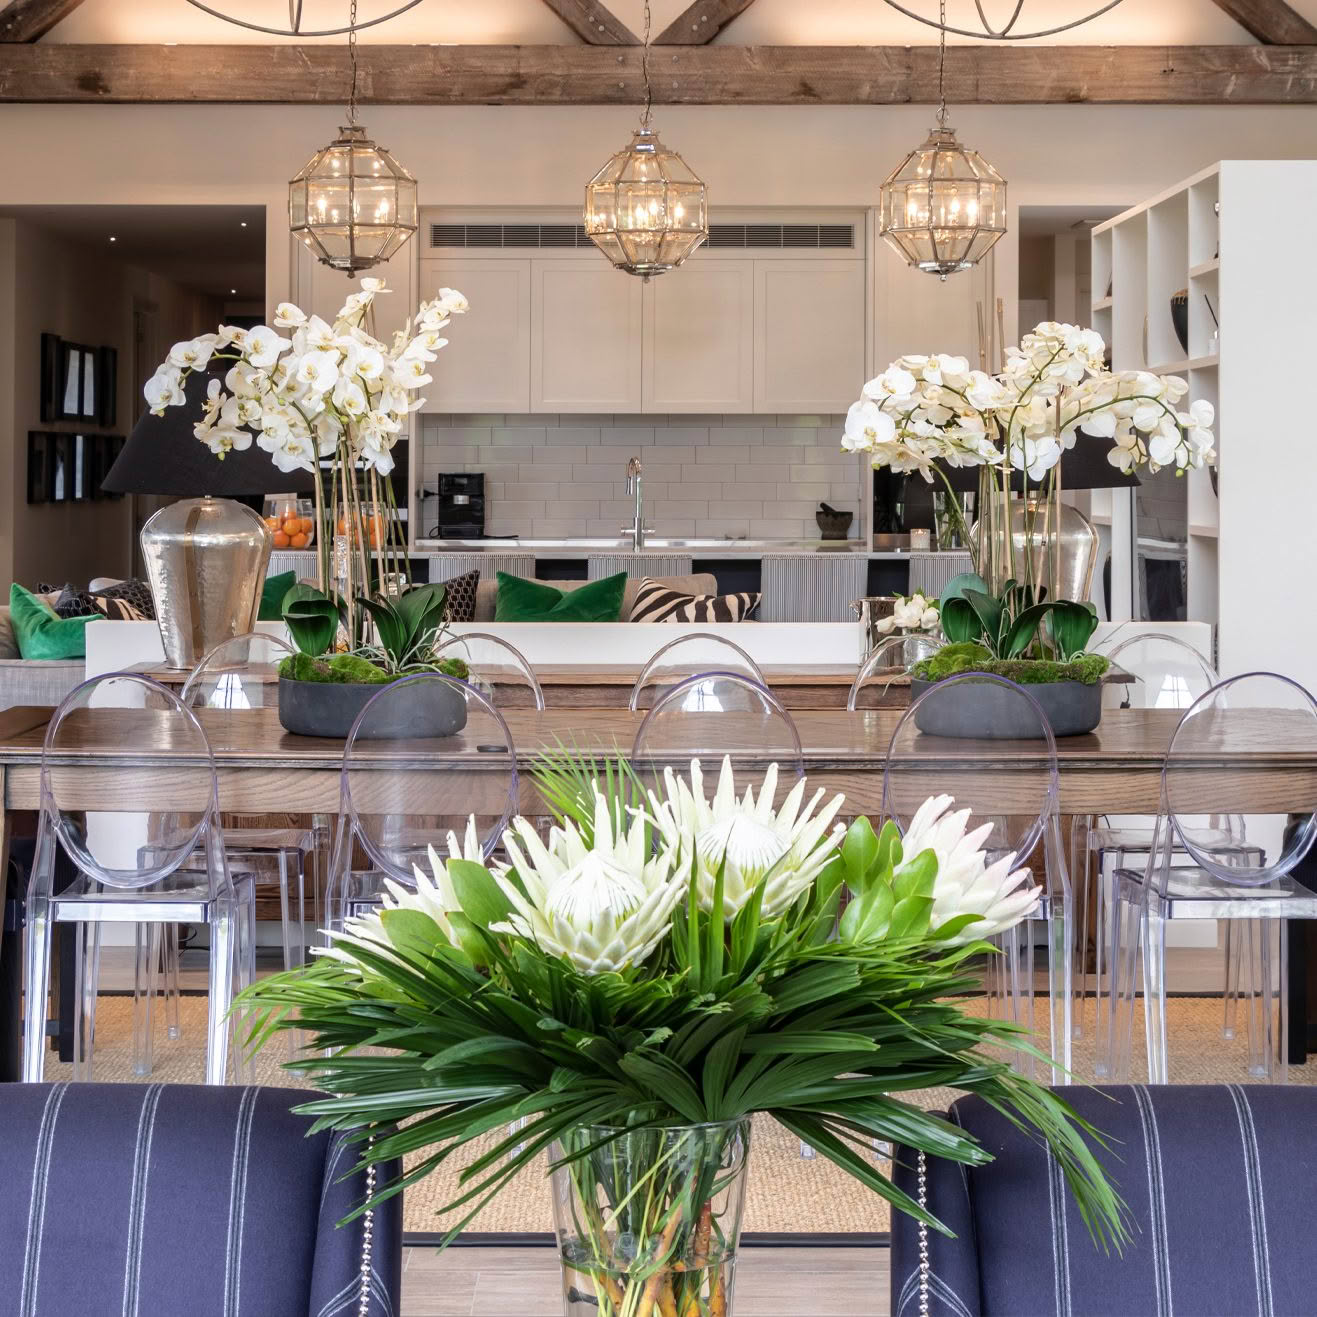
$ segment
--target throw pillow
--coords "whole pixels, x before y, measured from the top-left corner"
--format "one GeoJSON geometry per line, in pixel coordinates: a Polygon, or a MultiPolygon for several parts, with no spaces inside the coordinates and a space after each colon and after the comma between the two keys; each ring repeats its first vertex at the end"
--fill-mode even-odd
{"type": "Polygon", "coordinates": [[[132,620],[155,620],[156,616],[154,598],[149,582],[137,579],[130,579],[92,591],[93,598],[97,596],[112,600],[121,600],[130,605],[132,612],[132,620]]]}
{"type": "Polygon", "coordinates": [[[725,595],[696,595],[675,590],[661,582],[647,578],[641,584],[632,609],[630,621],[635,622],[689,623],[739,622],[748,620],[757,609],[761,599],[760,592],[744,592],[725,595]]]}
{"type": "Polygon", "coordinates": [[[582,622],[615,622],[619,620],[627,576],[625,572],[585,584],[575,590],[567,591],[499,571],[495,615],[495,620],[501,622],[559,621],[582,622]]]}
{"type": "Polygon", "coordinates": [[[282,605],[284,597],[296,582],[296,572],[291,570],[274,576],[267,576],[262,589],[262,594],[258,612],[258,621],[282,621],[282,605]]]}
{"type": "Polygon", "coordinates": [[[148,585],[141,581],[125,581],[112,586],[94,591],[83,590],[70,584],[63,586],[53,604],[56,615],[64,619],[95,616],[103,616],[115,620],[155,620],[154,600],[148,585]]]}
{"type": "Polygon", "coordinates": [[[26,660],[62,660],[86,658],[85,629],[87,624],[99,619],[99,615],[66,619],[59,618],[51,608],[15,582],[11,587],[10,596],[11,621],[21,657],[26,660]]]}
{"type": "Polygon", "coordinates": [[[449,623],[474,621],[480,573],[478,568],[443,582],[445,589],[445,608],[443,622],[449,623]]]}

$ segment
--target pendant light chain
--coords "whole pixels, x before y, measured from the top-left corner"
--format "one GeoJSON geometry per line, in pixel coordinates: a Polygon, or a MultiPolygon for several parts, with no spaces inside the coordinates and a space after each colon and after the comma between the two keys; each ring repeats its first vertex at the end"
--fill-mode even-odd
{"type": "Polygon", "coordinates": [[[350,70],[350,92],[348,106],[348,120],[350,125],[355,127],[357,122],[358,55],[357,50],[357,22],[358,0],[350,0],[348,41],[350,70]]]}
{"type": "Polygon", "coordinates": [[[938,83],[939,101],[938,122],[940,128],[945,129],[948,114],[946,101],[945,86],[946,36],[946,0],[940,0],[940,30],[938,83]]]}
{"type": "Polygon", "coordinates": [[[645,0],[643,24],[642,71],[645,93],[645,106],[642,118],[642,129],[648,131],[650,127],[652,108],[652,90],[650,74],[651,11],[650,0],[645,0]]]}

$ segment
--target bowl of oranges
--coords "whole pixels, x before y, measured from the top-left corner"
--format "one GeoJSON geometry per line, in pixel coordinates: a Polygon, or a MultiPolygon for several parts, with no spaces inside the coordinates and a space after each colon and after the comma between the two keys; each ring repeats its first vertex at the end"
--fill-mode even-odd
{"type": "Polygon", "coordinates": [[[312,548],[315,540],[315,525],[313,500],[284,495],[276,495],[265,498],[264,520],[273,537],[274,550],[295,550],[312,548]]]}

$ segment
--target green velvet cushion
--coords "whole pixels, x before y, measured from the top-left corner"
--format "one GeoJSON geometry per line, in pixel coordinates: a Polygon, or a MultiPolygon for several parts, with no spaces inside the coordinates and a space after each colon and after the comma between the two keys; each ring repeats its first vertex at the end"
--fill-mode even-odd
{"type": "Polygon", "coordinates": [[[499,571],[495,613],[495,620],[499,622],[615,622],[619,621],[627,577],[625,572],[585,584],[575,590],[567,591],[499,571]]]}
{"type": "Polygon", "coordinates": [[[264,583],[258,614],[258,621],[282,621],[282,604],[284,597],[296,581],[296,572],[291,570],[284,573],[267,577],[264,583]]]}
{"type": "Polygon", "coordinates": [[[33,594],[16,583],[11,586],[10,597],[11,622],[21,657],[25,660],[71,660],[85,657],[85,627],[89,623],[104,619],[101,614],[63,619],[33,594]]]}

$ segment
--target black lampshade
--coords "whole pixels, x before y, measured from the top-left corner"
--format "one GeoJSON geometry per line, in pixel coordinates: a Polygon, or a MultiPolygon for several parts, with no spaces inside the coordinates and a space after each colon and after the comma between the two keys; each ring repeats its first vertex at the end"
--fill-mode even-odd
{"type": "MultiPolygon", "coordinates": [[[[1061,489],[1073,491],[1112,488],[1130,488],[1140,486],[1136,473],[1125,474],[1106,459],[1113,440],[1094,438],[1080,430],[1073,448],[1063,450],[1060,465],[1061,489]]],[[[979,489],[979,467],[965,467],[955,468],[942,466],[951,487],[956,493],[975,492],[979,489]]],[[[1022,472],[1013,476],[1013,492],[1022,495],[1024,488],[1022,472]]],[[[1030,490],[1035,493],[1039,492],[1041,482],[1031,482],[1030,490]]]]}
{"type": "Polygon", "coordinates": [[[280,472],[269,454],[254,442],[245,450],[231,450],[222,460],[194,436],[194,424],[201,416],[210,377],[223,379],[224,369],[213,373],[193,372],[185,383],[186,404],[166,408],[163,417],[145,411],[101,484],[110,493],[150,494],[183,497],[231,497],[311,491],[314,485],[311,471],[280,472]]]}

